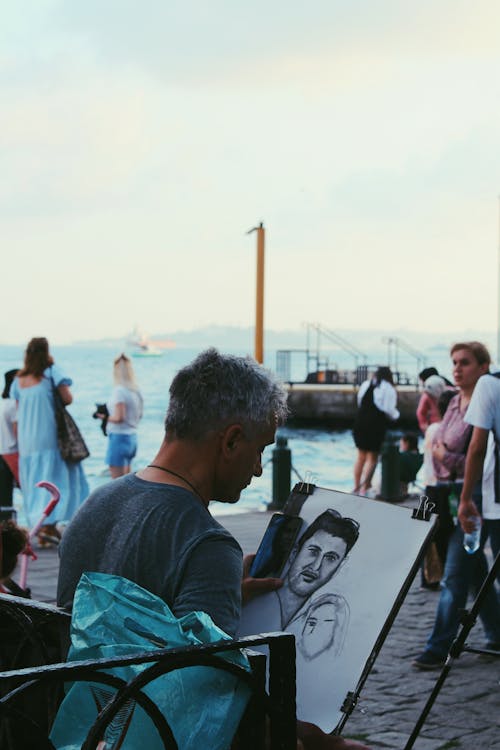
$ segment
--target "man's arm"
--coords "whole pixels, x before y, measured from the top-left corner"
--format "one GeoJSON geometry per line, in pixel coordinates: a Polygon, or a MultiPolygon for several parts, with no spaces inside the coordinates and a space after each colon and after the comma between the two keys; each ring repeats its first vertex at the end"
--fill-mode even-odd
{"type": "Polygon", "coordinates": [[[468,516],[480,516],[475,504],[472,499],[472,494],[474,486],[481,476],[485,457],[489,430],[478,427],[474,427],[470,444],[467,452],[464,477],[464,482],[457,514],[460,523],[464,532],[468,532],[472,531],[474,526],[472,522],[468,521],[468,516]]]}

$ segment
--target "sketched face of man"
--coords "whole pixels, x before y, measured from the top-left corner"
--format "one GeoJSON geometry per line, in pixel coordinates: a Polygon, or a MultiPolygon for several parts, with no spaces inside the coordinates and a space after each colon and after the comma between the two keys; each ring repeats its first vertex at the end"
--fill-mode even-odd
{"type": "Polygon", "coordinates": [[[335,573],[346,555],[347,547],[346,541],[338,536],[333,536],[320,528],[311,537],[306,540],[298,552],[289,570],[287,577],[288,585],[291,591],[298,596],[307,597],[314,593],[319,588],[329,581],[335,573]]]}

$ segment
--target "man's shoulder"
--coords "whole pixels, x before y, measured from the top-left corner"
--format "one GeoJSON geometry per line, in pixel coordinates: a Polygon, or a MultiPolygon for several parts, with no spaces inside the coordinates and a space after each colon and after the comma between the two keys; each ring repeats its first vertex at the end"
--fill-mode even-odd
{"type": "Polygon", "coordinates": [[[465,421],[483,429],[491,429],[492,425],[500,423],[500,377],[494,376],[488,373],[482,376],[477,382],[468,408],[465,417],[465,421]]]}
{"type": "Polygon", "coordinates": [[[476,395],[476,400],[482,396],[490,396],[496,399],[500,393],[500,372],[495,372],[493,373],[488,373],[480,377],[475,387],[472,398],[476,395]]]}
{"type": "Polygon", "coordinates": [[[145,481],[141,479],[134,474],[127,474],[127,475],[104,483],[93,490],[85,504],[89,506],[100,506],[104,504],[112,504],[114,500],[125,506],[126,502],[132,498],[135,504],[139,505],[141,502],[153,499],[161,500],[167,496],[175,498],[176,494],[173,487],[167,485],[145,481]]]}
{"type": "Polygon", "coordinates": [[[498,385],[500,382],[500,371],[487,372],[489,373],[484,374],[479,378],[478,383],[488,384],[494,386],[498,385]]]}

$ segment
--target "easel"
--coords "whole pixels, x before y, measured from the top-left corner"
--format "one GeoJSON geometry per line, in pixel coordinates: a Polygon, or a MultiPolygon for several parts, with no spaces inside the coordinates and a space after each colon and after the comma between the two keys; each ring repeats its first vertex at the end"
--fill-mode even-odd
{"type": "MultiPolygon", "coordinates": [[[[341,715],[332,733],[337,735],[341,733],[348,719],[355,707],[360,693],[399,611],[401,606],[420,567],[428,543],[431,539],[436,525],[436,516],[433,512],[435,506],[424,494],[420,499],[418,507],[413,509],[398,509],[398,513],[407,510],[411,517],[410,523],[422,524],[422,528],[418,535],[421,545],[419,553],[415,557],[407,560],[406,577],[399,582],[400,588],[387,611],[386,619],[377,634],[373,634],[374,638],[372,648],[360,673],[353,675],[355,681],[353,689],[340,696],[341,704],[339,708],[341,715]]],[[[293,516],[302,516],[304,507],[310,496],[315,494],[316,489],[323,493],[327,488],[316,487],[311,478],[307,478],[295,485],[286,502],[283,512],[293,516]]],[[[357,499],[369,503],[370,507],[375,507],[372,501],[364,498],[357,499]]],[[[316,508],[315,512],[319,517],[320,508],[316,508]]],[[[338,506],[334,503],[333,507],[342,509],[342,505],[338,506]]],[[[346,495],[337,491],[336,495],[346,495]]],[[[337,502],[342,503],[338,498],[337,502]]]]}
{"type": "Polygon", "coordinates": [[[433,689],[403,750],[411,750],[430,711],[454,663],[463,651],[496,657],[500,657],[500,653],[493,650],[472,648],[465,645],[466,638],[475,624],[484,598],[489,588],[495,585],[495,579],[500,566],[500,551],[496,557],[474,601],[470,610],[465,610],[462,617],[461,628],[450,649],[445,663],[433,689]]]}

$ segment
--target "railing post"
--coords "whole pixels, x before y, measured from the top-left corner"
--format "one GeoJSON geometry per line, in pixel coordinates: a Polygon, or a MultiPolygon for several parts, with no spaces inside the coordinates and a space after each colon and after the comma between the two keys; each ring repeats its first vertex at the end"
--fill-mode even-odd
{"type": "Polygon", "coordinates": [[[274,710],[271,719],[271,750],[295,750],[297,741],[296,730],[296,674],[295,651],[295,637],[291,634],[283,634],[286,636],[270,642],[269,655],[269,693],[274,710]]]}
{"type": "Polygon", "coordinates": [[[282,510],[290,493],[291,485],[291,451],[287,445],[287,439],[279,434],[276,439],[276,444],[272,454],[273,475],[272,488],[272,501],[268,506],[270,510],[282,510]]]}
{"type": "Polygon", "coordinates": [[[398,500],[400,496],[400,473],[399,448],[388,434],[382,447],[381,462],[381,491],[380,495],[381,499],[388,501],[398,500]]]}

